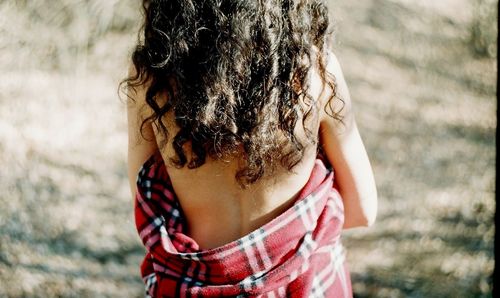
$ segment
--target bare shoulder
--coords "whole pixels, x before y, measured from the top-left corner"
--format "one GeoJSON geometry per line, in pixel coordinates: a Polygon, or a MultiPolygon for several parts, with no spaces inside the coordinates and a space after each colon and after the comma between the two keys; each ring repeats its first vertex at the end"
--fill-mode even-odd
{"type": "Polygon", "coordinates": [[[326,74],[328,79],[332,79],[334,83],[333,89],[325,87],[323,92],[320,97],[320,103],[323,108],[321,112],[321,120],[322,125],[328,124],[340,129],[345,128],[354,122],[353,108],[350,93],[339,61],[334,52],[328,51],[325,58],[326,62],[326,74]],[[336,113],[341,120],[341,122],[331,117],[332,113],[336,113]]]}
{"type": "Polygon", "coordinates": [[[128,73],[127,77],[129,81],[128,81],[126,86],[127,98],[127,105],[129,109],[136,109],[140,110],[139,107],[143,109],[146,103],[145,99],[147,90],[149,86],[149,82],[140,83],[138,75],[137,70],[133,63],[130,63],[128,69],[128,73]]]}

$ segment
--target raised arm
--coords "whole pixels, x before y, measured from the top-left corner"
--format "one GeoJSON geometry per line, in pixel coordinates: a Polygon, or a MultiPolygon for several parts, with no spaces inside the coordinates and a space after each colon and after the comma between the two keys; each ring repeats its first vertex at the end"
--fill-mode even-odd
{"type": "MultiPolygon", "coordinates": [[[[331,52],[328,58],[327,70],[336,77],[336,95],[345,102],[340,114],[343,118],[342,124],[325,113],[323,108],[320,125],[320,142],[330,163],[334,167],[336,183],[343,199],[345,210],[345,219],[344,228],[349,228],[363,226],[370,226],[375,220],[377,212],[377,192],[372,169],[363,143],[358,130],[353,112],[351,99],[341,68],[335,55],[331,52]]],[[[330,95],[325,87],[324,99],[330,95]]],[[[339,110],[340,106],[336,102],[333,107],[339,110]]],[[[326,104],[326,100],[321,100],[322,104],[326,104]]]]}
{"type": "MultiPolygon", "coordinates": [[[[130,88],[127,89],[127,96],[128,94],[127,105],[128,131],[128,173],[131,192],[133,197],[135,197],[136,189],[136,180],[139,169],[143,164],[157,149],[157,145],[154,137],[154,133],[151,124],[145,125],[141,136],[141,124],[144,119],[146,86],[141,86],[134,89],[130,88]]],[[[132,65],[129,69],[129,75],[133,75],[135,73],[135,69],[132,65]]]]}

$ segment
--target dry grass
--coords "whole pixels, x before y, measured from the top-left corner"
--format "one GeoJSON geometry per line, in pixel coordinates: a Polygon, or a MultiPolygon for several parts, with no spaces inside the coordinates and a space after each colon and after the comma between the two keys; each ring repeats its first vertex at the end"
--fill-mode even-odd
{"type": "MultiPolygon", "coordinates": [[[[359,125],[374,166],[380,197],[380,210],[377,224],[369,229],[345,232],[356,297],[489,297],[493,265],[495,148],[496,106],[495,98],[496,64],[496,48],[482,56],[471,50],[471,29],[477,17],[472,0],[437,1],[393,0],[335,1],[331,7],[337,22],[336,49],[351,89],[359,125]]],[[[143,251],[135,232],[126,175],[126,139],[125,108],[116,95],[117,84],[125,74],[127,57],[135,38],[137,10],[129,1],[48,1],[37,0],[0,2],[0,214],[0,296],[17,297],[73,296],[96,297],[142,296],[138,267],[143,251]]]]}

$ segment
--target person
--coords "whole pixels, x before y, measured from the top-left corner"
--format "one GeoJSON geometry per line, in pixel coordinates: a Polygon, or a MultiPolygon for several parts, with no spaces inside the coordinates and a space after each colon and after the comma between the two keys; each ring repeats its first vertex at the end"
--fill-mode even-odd
{"type": "Polygon", "coordinates": [[[377,211],[377,195],[372,169],[355,121],[351,99],[339,62],[331,49],[331,27],[326,4],[323,0],[169,0],[143,0],[144,22],[126,81],[129,141],[128,166],[131,191],[135,200],[135,216],[138,232],[147,250],[141,269],[147,295],[153,297],[174,296],[351,297],[352,289],[340,236],[342,229],[372,225],[377,211]]]}

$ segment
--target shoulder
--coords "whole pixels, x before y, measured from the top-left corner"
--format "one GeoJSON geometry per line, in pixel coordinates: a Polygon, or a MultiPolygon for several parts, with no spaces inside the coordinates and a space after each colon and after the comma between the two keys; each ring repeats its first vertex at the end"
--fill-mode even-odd
{"type": "Polygon", "coordinates": [[[151,84],[151,80],[144,77],[143,78],[144,74],[140,74],[134,64],[130,63],[128,67],[128,71],[126,83],[127,105],[128,110],[134,114],[139,118],[143,120],[150,112],[146,100],[146,95],[151,84]]]}
{"type": "Polygon", "coordinates": [[[311,68],[310,81],[310,92],[314,99],[316,98],[320,107],[320,119],[321,123],[328,122],[338,121],[331,116],[334,114],[345,124],[349,123],[352,112],[352,104],[350,95],[341,66],[337,57],[333,51],[329,50],[325,51],[318,58],[319,52],[318,48],[314,48],[310,59],[314,62],[311,68]],[[321,59],[322,65],[317,62],[321,59]]]}
{"type": "Polygon", "coordinates": [[[135,73],[135,67],[129,67],[129,76],[127,81],[127,108],[128,130],[128,168],[129,178],[132,195],[135,195],[136,187],[135,181],[140,168],[149,157],[157,151],[157,146],[155,140],[154,132],[150,122],[144,122],[149,115],[147,111],[148,106],[145,99],[148,85],[144,84],[140,84],[140,80],[138,80],[137,73],[135,73]]]}

